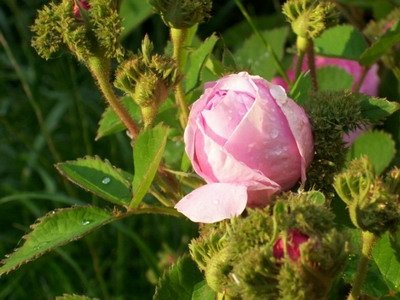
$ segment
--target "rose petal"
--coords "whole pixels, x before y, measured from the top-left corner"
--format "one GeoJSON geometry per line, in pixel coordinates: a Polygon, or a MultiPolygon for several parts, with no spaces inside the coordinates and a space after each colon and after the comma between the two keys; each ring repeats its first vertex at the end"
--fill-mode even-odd
{"type": "Polygon", "coordinates": [[[230,90],[238,92],[242,92],[247,94],[251,96],[252,95],[254,95],[256,91],[252,82],[252,77],[256,77],[255,76],[251,76],[246,72],[241,72],[237,74],[232,74],[224,77],[218,80],[214,86],[212,88],[214,91],[219,90],[230,90]]]}
{"type": "Polygon", "coordinates": [[[193,222],[212,223],[216,222],[239,215],[244,211],[247,201],[247,188],[242,185],[226,183],[211,183],[203,186],[193,191],[177,203],[175,207],[176,209],[187,217],[193,222]]]}
{"type": "Polygon", "coordinates": [[[239,183],[245,182],[249,188],[253,190],[270,189],[277,191],[280,190],[279,184],[259,172],[248,167],[248,166],[234,158],[226,149],[218,144],[208,136],[198,123],[198,130],[195,135],[196,150],[192,161],[195,171],[208,182],[216,182],[239,183]]]}
{"type": "Polygon", "coordinates": [[[246,94],[233,91],[228,91],[225,96],[222,97],[222,101],[215,107],[211,110],[203,110],[201,114],[204,119],[204,126],[206,133],[221,145],[223,145],[230,136],[242,119],[248,110],[248,106],[251,106],[255,99],[250,97],[246,94]]]}
{"type": "Polygon", "coordinates": [[[306,170],[310,164],[312,160],[314,152],[313,150],[313,140],[312,133],[310,129],[311,125],[307,115],[303,108],[298,105],[291,99],[287,98],[284,102],[277,99],[277,103],[280,107],[282,111],[285,115],[289,125],[291,131],[295,139],[301,158],[301,178],[303,182],[306,180],[306,170]]]}
{"type": "MultiPolygon", "coordinates": [[[[260,78],[254,79],[259,89],[255,103],[249,111],[226,143],[224,148],[238,160],[244,162],[249,168],[259,170],[267,177],[281,185],[283,189],[287,189],[293,186],[300,177],[301,173],[301,163],[299,151],[287,120],[280,108],[268,92],[269,88],[264,80],[260,78]]],[[[281,87],[281,90],[273,92],[276,98],[286,98],[286,94],[281,87]]]]}

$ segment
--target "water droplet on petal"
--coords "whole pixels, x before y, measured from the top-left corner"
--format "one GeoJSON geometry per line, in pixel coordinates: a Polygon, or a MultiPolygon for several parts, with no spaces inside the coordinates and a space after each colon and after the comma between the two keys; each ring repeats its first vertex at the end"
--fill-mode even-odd
{"type": "Polygon", "coordinates": [[[231,115],[230,117],[229,115],[228,120],[231,121],[232,119],[231,115]]]}
{"type": "Polygon", "coordinates": [[[275,128],[271,130],[270,135],[271,138],[277,138],[279,135],[279,131],[275,128]]]}
{"type": "Polygon", "coordinates": [[[92,220],[83,220],[82,223],[83,226],[90,225],[88,224],[92,223],[92,220]]]}
{"type": "Polygon", "coordinates": [[[102,184],[109,184],[111,181],[110,177],[106,177],[102,179],[102,184]]]}
{"type": "Polygon", "coordinates": [[[218,205],[219,203],[219,201],[218,200],[214,200],[213,203],[214,205],[218,205]]]}

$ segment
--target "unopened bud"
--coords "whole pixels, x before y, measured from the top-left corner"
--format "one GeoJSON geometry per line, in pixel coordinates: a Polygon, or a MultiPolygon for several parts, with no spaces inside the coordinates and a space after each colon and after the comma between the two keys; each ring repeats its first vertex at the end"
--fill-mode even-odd
{"type": "Polygon", "coordinates": [[[132,96],[133,100],[140,106],[143,119],[145,126],[152,124],[156,116],[158,109],[162,102],[166,100],[169,92],[180,81],[182,77],[178,71],[175,62],[171,57],[158,55],[151,55],[153,46],[147,35],[142,42],[142,52],[134,56],[121,64],[116,73],[116,78],[114,85],[128,94],[132,96]]]}
{"type": "Polygon", "coordinates": [[[202,23],[209,15],[212,5],[212,0],[151,0],[150,3],[153,7],[156,13],[160,14],[164,22],[168,27],[173,28],[182,29],[191,27],[198,23],[202,23]]]}
{"type": "Polygon", "coordinates": [[[288,255],[293,261],[297,261],[300,257],[301,253],[300,252],[300,245],[308,241],[309,237],[296,230],[293,229],[289,231],[287,236],[278,239],[273,248],[273,256],[278,260],[279,260],[288,255]]]}
{"type": "Polygon", "coordinates": [[[375,175],[372,165],[365,156],[352,161],[346,170],[335,177],[334,187],[340,197],[348,206],[350,216],[354,225],[362,230],[371,232],[379,236],[388,230],[397,228],[400,217],[400,212],[398,192],[399,186],[399,171],[395,169],[388,173],[385,180],[375,175]]]}
{"type": "Polygon", "coordinates": [[[73,14],[77,19],[82,19],[81,10],[85,10],[86,11],[90,9],[90,6],[88,2],[84,0],[72,0],[74,1],[73,14]]]}

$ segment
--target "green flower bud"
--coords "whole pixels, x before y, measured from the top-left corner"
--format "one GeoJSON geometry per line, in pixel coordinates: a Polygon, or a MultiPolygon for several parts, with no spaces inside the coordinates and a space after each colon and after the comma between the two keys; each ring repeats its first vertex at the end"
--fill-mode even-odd
{"type": "Polygon", "coordinates": [[[300,0],[288,0],[283,6],[283,13],[291,24],[293,31],[300,37],[306,39],[314,39],[320,35],[323,31],[337,23],[337,15],[335,3],[328,1],[300,0]]]}
{"type": "Polygon", "coordinates": [[[371,232],[379,236],[388,230],[395,229],[398,225],[400,217],[400,206],[398,194],[399,182],[399,170],[395,169],[388,173],[384,181],[374,173],[374,169],[372,165],[365,156],[352,161],[346,170],[335,177],[334,187],[340,197],[348,206],[351,219],[354,225],[362,230],[371,232]]]}
{"type": "Polygon", "coordinates": [[[150,3],[153,7],[155,12],[161,15],[161,17],[164,22],[168,27],[173,28],[180,29],[189,28],[198,23],[202,23],[204,20],[210,16],[209,13],[212,7],[212,0],[150,0],[150,3]]]}
{"type": "Polygon", "coordinates": [[[133,100],[140,106],[143,119],[145,126],[152,124],[155,118],[161,103],[166,100],[170,90],[176,86],[182,78],[177,69],[175,61],[171,57],[164,55],[151,55],[154,46],[146,35],[142,43],[142,52],[123,62],[118,68],[116,74],[116,78],[114,85],[126,93],[132,96],[133,100]]]}
{"type": "Polygon", "coordinates": [[[199,238],[192,241],[190,245],[190,251],[193,258],[204,272],[208,285],[217,292],[225,294],[236,299],[319,299],[327,294],[332,280],[342,269],[347,259],[347,246],[346,237],[334,229],[333,215],[321,200],[322,194],[315,191],[298,194],[288,193],[279,198],[274,208],[269,207],[262,209],[248,210],[248,216],[235,218],[215,224],[206,225],[202,230],[199,238]]]}
{"type": "Polygon", "coordinates": [[[342,170],[345,162],[346,150],[342,135],[370,123],[362,114],[360,100],[358,96],[348,91],[323,91],[325,92],[311,93],[304,105],[312,123],[314,136],[314,147],[315,155],[307,174],[306,188],[317,188],[326,193],[330,194],[334,194],[334,190],[332,186],[334,175],[342,170]]]}

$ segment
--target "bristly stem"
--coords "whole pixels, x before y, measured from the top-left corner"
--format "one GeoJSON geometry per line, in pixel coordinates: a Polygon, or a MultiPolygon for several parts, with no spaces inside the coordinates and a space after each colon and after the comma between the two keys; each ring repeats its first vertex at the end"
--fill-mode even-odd
{"type": "Polygon", "coordinates": [[[115,93],[113,88],[110,82],[110,61],[96,56],[92,56],[87,60],[87,64],[93,76],[97,82],[100,89],[104,96],[106,100],[124,124],[128,130],[132,139],[136,138],[139,132],[138,127],[126,109],[120,101],[115,93]]]}
{"type": "Polygon", "coordinates": [[[318,91],[319,87],[318,88],[318,83],[316,69],[315,61],[314,44],[312,40],[307,41],[309,42],[307,49],[307,53],[308,65],[310,70],[310,74],[312,81],[313,89],[316,91],[318,91]]]}
{"type": "Polygon", "coordinates": [[[347,299],[348,300],[358,300],[360,296],[362,286],[365,280],[368,268],[368,264],[371,257],[372,250],[374,245],[377,240],[377,236],[370,232],[364,231],[362,233],[362,250],[360,260],[359,260],[353,284],[352,289],[347,299]]]}
{"type": "Polygon", "coordinates": [[[298,55],[296,65],[295,78],[295,82],[296,82],[302,71],[302,67],[304,58],[306,52],[305,51],[301,51],[298,55]]]}
{"type": "MultiPolygon", "coordinates": [[[[188,34],[188,29],[181,29],[171,28],[170,31],[171,39],[173,46],[173,57],[176,61],[178,72],[183,73],[184,71],[187,57],[187,53],[186,46],[188,34]]],[[[175,88],[175,96],[176,102],[180,110],[180,121],[182,128],[186,127],[188,120],[189,111],[188,106],[186,102],[184,89],[182,83],[179,83],[175,88]]]]}
{"type": "Polygon", "coordinates": [[[279,73],[284,79],[288,84],[291,88],[293,84],[293,83],[289,78],[286,73],[277,55],[272,47],[266,40],[262,35],[255,25],[242,3],[238,0],[234,0],[236,4],[257,36],[260,38],[263,44],[271,55],[273,59],[275,67],[279,73]]]}

